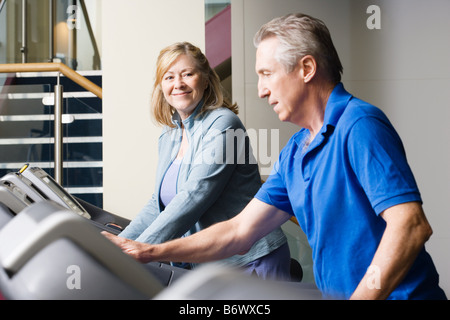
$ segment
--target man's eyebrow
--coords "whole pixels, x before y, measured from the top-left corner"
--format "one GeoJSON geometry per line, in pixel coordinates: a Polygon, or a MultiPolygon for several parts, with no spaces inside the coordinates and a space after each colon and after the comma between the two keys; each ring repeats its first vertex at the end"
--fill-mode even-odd
{"type": "Polygon", "coordinates": [[[257,69],[256,72],[258,74],[271,73],[272,71],[270,69],[266,68],[259,68],[261,69],[257,69]]]}

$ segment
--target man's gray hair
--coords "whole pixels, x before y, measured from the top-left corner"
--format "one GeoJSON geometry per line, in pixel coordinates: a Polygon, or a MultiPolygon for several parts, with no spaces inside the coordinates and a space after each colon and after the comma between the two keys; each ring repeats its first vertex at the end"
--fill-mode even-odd
{"type": "Polygon", "coordinates": [[[304,14],[298,13],[296,14],[289,14],[272,20],[261,27],[254,37],[254,44],[256,48],[263,40],[270,37],[276,36],[281,44],[277,50],[276,58],[278,62],[282,64],[287,72],[292,72],[300,59],[307,55],[313,56],[317,63],[318,69],[334,83],[340,82],[343,68],[336,50],[334,46],[328,29],[324,23],[320,20],[304,14]]]}

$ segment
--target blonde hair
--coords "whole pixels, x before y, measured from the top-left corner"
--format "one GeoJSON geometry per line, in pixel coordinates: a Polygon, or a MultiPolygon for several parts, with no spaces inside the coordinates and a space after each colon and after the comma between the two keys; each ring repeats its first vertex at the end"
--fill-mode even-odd
{"type": "Polygon", "coordinates": [[[208,83],[203,95],[203,103],[199,115],[208,110],[216,109],[223,106],[238,114],[238,108],[236,104],[232,105],[224,96],[218,75],[210,66],[209,62],[199,48],[188,42],[179,42],[165,48],[161,51],[157,60],[157,66],[155,79],[151,102],[151,108],[152,114],[157,123],[171,127],[175,126],[172,121],[172,117],[176,110],[170,105],[165,98],[161,88],[161,82],[164,75],[177,58],[181,55],[186,55],[190,56],[194,59],[197,68],[201,75],[208,83]]]}

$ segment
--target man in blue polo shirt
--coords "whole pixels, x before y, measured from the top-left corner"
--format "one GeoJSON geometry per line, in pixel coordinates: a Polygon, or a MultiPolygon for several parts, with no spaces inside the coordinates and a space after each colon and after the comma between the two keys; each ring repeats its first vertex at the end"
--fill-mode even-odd
{"type": "Polygon", "coordinates": [[[201,262],[215,260],[248,250],[253,243],[294,215],[305,233],[313,251],[314,271],[318,287],[327,298],[351,299],[447,299],[439,285],[436,269],[423,245],[433,233],[422,209],[420,193],[406,159],[401,140],[385,115],[377,108],[354,97],[345,90],[341,82],[342,67],[327,28],[321,21],[303,14],[291,14],[271,21],[262,27],[254,38],[257,49],[256,70],[259,77],[258,90],[260,98],[266,98],[281,121],[287,121],[297,125],[302,129],[292,137],[281,153],[272,173],[255,197],[239,215],[188,237],[157,245],[135,243],[125,239],[108,236],[128,253],[143,262],[160,260],[201,262]]]}

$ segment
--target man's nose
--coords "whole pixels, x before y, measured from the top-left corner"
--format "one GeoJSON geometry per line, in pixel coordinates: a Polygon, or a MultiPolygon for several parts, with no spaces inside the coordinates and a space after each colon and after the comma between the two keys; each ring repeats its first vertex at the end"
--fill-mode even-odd
{"type": "Polygon", "coordinates": [[[258,95],[260,98],[264,98],[268,96],[269,95],[269,91],[265,85],[260,81],[258,81],[258,95]]]}

